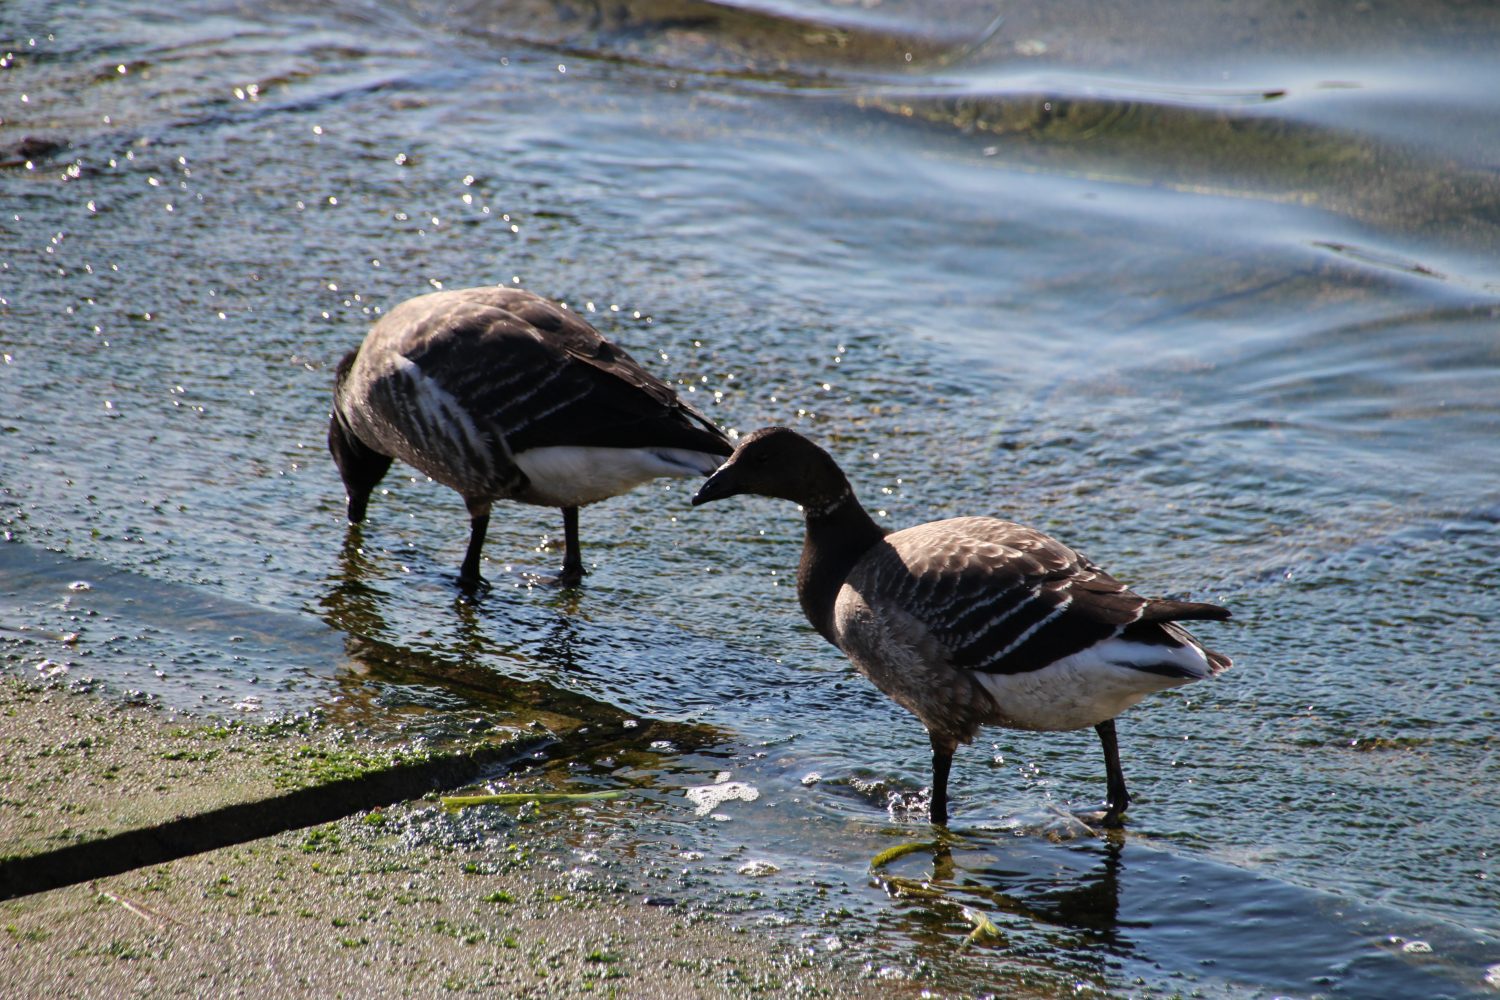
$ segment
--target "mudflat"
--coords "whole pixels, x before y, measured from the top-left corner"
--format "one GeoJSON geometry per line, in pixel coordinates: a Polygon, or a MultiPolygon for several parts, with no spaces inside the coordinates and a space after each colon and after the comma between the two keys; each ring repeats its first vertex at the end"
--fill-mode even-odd
{"type": "MultiPolygon", "coordinates": [[[[726,917],[577,878],[564,867],[544,863],[526,838],[543,832],[519,823],[503,837],[463,843],[425,833],[444,816],[437,802],[419,798],[390,805],[0,902],[0,977],[17,997],[222,996],[427,996],[472,992],[511,997],[605,996],[686,997],[761,995],[897,996],[916,993],[915,983],[876,980],[830,956],[798,948],[763,928],[742,928],[726,917]]],[[[231,725],[7,678],[0,682],[0,883],[13,887],[17,873],[59,849],[109,852],[111,845],[185,819],[258,803],[273,814],[288,795],[326,789],[336,799],[369,777],[429,765],[417,755],[316,724],[231,725]]]]}

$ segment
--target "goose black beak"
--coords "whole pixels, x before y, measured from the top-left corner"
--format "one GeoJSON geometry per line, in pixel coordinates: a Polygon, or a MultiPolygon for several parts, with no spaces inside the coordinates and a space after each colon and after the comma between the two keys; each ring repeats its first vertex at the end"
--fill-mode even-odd
{"type": "Polygon", "coordinates": [[[727,464],[722,466],[705,481],[691,500],[692,506],[697,506],[736,495],[738,491],[735,487],[733,469],[727,464]]]}

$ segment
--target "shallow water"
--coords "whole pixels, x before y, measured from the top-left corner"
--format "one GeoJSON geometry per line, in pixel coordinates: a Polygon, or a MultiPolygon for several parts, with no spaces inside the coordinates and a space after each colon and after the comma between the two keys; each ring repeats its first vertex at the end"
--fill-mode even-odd
{"type": "MultiPolygon", "coordinates": [[[[314,710],[400,738],[439,738],[477,726],[580,723],[604,736],[562,743],[515,783],[648,787],[647,803],[598,805],[573,832],[581,864],[628,869],[632,843],[666,841],[702,858],[660,876],[684,902],[743,907],[826,948],[828,896],[849,912],[844,941],[945,992],[1095,987],[1112,993],[1295,996],[1493,995],[1485,970],[1500,962],[1496,743],[1500,538],[1500,271],[1500,87],[1493,61],[1500,20],[1486,5],[1383,7],[1241,5],[1207,18],[1144,2],[1108,14],[1065,4],[1003,14],[983,3],[543,4],[192,4],[168,13],[128,0],[74,7],[19,1],[0,14],[0,520],[0,637],[10,668],[252,718],[314,710]],[[1237,662],[1221,680],[1157,697],[1120,721],[1125,767],[1138,798],[1124,844],[1045,836],[1050,810],[1096,802],[1104,777],[1093,735],[984,734],[955,766],[953,880],[1003,927],[1006,944],[960,948],[969,927],[949,902],[889,899],[865,872],[876,850],[930,834],[911,809],[928,777],[921,729],[856,676],[802,621],[791,589],[800,529],[791,507],[759,499],[692,510],[689,484],[659,484],[583,512],[587,586],[573,594],[526,583],[559,562],[557,513],[511,505],[497,512],[487,548],[493,593],[461,602],[451,582],[467,533],[457,497],[406,472],[390,476],[361,534],[346,534],[339,482],[323,447],[332,365],[384,308],[423,290],[514,280],[574,306],[733,429],[792,423],[832,447],[879,519],[894,526],[962,512],[1007,515],[1053,531],[1147,593],[1186,593],[1232,606],[1236,621],[1198,631],[1237,662]],[[760,795],[700,818],[681,791],[726,772],[760,795]],[[762,857],[781,870],[757,879],[738,868],[762,857]]],[[[909,876],[950,863],[919,852],[892,866],[909,876]]]]}

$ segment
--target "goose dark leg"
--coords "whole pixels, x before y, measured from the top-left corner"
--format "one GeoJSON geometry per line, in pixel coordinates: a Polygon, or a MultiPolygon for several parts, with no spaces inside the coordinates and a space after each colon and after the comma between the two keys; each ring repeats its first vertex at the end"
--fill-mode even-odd
{"type": "Polygon", "coordinates": [[[1106,720],[1095,727],[1103,748],[1107,775],[1107,795],[1102,825],[1106,827],[1123,827],[1123,814],[1129,804],[1130,799],[1120,762],[1115,726],[1113,720],[1106,720]]]}
{"type": "Polygon", "coordinates": [[[559,584],[563,586],[576,586],[581,582],[585,572],[581,557],[578,528],[578,507],[564,507],[562,510],[564,522],[565,542],[565,553],[564,562],[558,578],[559,584]]]}
{"type": "Polygon", "coordinates": [[[937,826],[946,826],[948,821],[948,799],[947,788],[953,754],[957,746],[953,741],[943,739],[935,735],[929,734],[932,747],[932,786],[930,810],[930,822],[937,826]]]}
{"type": "Polygon", "coordinates": [[[484,582],[478,571],[489,520],[488,510],[471,516],[471,534],[465,557],[459,575],[460,586],[469,589],[477,588],[484,582]]]}

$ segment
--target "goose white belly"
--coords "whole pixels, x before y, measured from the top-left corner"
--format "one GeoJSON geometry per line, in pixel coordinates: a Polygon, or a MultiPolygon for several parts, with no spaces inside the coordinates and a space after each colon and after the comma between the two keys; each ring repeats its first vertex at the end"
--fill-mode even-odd
{"type": "Polygon", "coordinates": [[[538,505],[561,507],[582,506],[624,493],[656,478],[706,476],[721,464],[723,457],[684,449],[552,446],[531,449],[515,454],[514,461],[530,480],[530,487],[517,498],[538,505]]]}
{"type": "Polygon", "coordinates": [[[1200,649],[1190,645],[1175,649],[1147,644],[1112,637],[1037,670],[1010,674],[973,672],[973,677],[995,703],[997,715],[990,721],[1012,728],[1045,731],[1065,731],[1090,727],[1119,715],[1151,693],[1187,684],[1212,674],[1206,659],[1200,649]],[[1134,667],[1132,663],[1170,663],[1197,676],[1167,676],[1134,667]]]}

